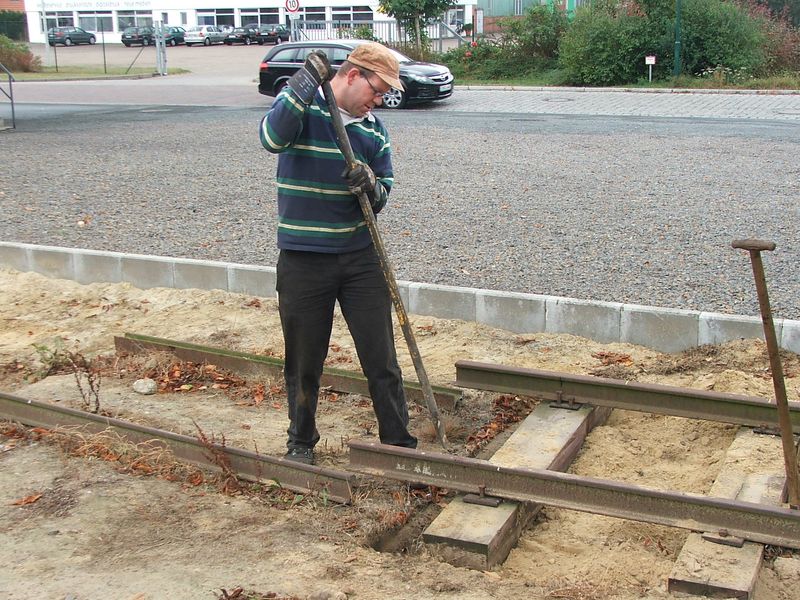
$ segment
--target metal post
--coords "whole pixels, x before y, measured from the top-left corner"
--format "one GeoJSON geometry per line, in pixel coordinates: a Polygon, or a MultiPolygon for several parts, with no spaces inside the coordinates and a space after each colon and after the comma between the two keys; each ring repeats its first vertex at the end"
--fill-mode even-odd
{"type": "Polygon", "coordinates": [[[104,73],[107,74],[107,70],[106,51],[104,33],[104,27],[101,19],[100,23],[101,41],[103,55],[104,69],[104,73]]]}
{"type": "Polygon", "coordinates": [[[682,70],[681,59],[681,0],[676,0],[675,32],[674,57],[673,76],[678,77],[681,73],[682,70]]]}
{"type": "Polygon", "coordinates": [[[800,510],[800,485],[798,481],[797,451],[794,444],[783,371],[771,310],[763,265],[760,252],[774,250],[776,246],[773,242],[751,239],[732,241],[732,248],[747,249],[750,254],[762,319],[763,326],[770,362],[780,426],[790,506],[800,510]]]}
{"type": "Polygon", "coordinates": [[[49,31],[47,25],[47,21],[44,0],[41,0],[41,20],[44,37],[45,50],[44,55],[44,62],[45,66],[50,66],[50,58],[49,31]]]}

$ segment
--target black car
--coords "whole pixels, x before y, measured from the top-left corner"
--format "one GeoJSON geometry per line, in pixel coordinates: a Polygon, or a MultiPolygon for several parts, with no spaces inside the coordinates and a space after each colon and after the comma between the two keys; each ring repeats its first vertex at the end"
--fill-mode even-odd
{"type": "Polygon", "coordinates": [[[165,45],[171,46],[175,46],[179,44],[183,44],[185,41],[185,30],[183,27],[171,26],[165,26],[163,30],[165,45]]]}
{"type": "Polygon", "coordinates": [[[155,35],[154,30],[150,27],[128,27],[123,30],[121,38],[122,43],[127,47],[129,47],[134,44],[139,44],[143,46],[147,46],[153,44],[155,35]]]}
{"type": "Polygon", "coordinates": [[[96,38],[94,34],[86,31],[79,27],[56,27],[48,30],[48,42],[50,46],[54,46],[58,43],[67,46],[75,45],[83,43],[92,44],[96,44],[96,38]]]}
{"type": "Polygon", "coordinates": [[[257,41],[260,45],[267,43],[272,43],[277,44],[289,41],[291,34],[289,29],[283,25],[277,24],[279,25],[264,25],[258,28],[257,41]]]}
{"type": "MultiPolygon", "coordinates": [[[[266,96],[276,96],[286,84],[288,80],[303,64],[307,55],[312,51],[319,50],[325,52],[330,62],[335,68],[342,63],[356,46],[365,42],[361,40],[329,40],[315,41],[291,42],[274,47],[268,52],[260,65],[258,91],[266,96]]],[[[392,89],[384,95],[382,105],[387,108],[398,109],[407,105],[424,103],[449,97],[453,94],[454,77],[446,66],[416,61],[392,49],[400,64],[400,78],[406,90],[392,89]]]]}
{"type": "Polygon", "coordinates": [[[224,42],[227,45],[231,45],[237,43],[248,45],[257,42],[257,31],[254,29],[242,27],[235,28],[225,37],[224,42]]]}

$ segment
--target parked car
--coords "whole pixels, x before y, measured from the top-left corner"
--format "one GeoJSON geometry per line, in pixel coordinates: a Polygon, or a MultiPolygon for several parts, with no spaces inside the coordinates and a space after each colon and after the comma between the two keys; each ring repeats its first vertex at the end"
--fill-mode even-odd
{"type": "Polygon", "coordinates": [[[122,42],[127,48],[135,44],[146,46],[154,44],[155,31],[150,27],[128,27],[123,30],[121,37],[122,42]]]}
{"type": "Polygon", "coordinates": [[[257,41],[257,30],[243,27],[234,28],[232,32],[228,34],[224,40],[225,45],[231,45],[236,43],[240,43],[245,45],[249,45],[257,41]]]}
{"type": "Polygon", "coordinates": [[[223,43],[226,35],[219,27],[211,25],[203,25],[189,28],[185,33],[185,45],[190,46],[197,44],[202,44],[206,46],[217,43],[223,43]]]}
{"type": "Polygon", "coordinates": [[[165,45],[171,46],[175,46],[179,44],[183,44],[185,41],[185,35],[186,31],[183,27],[171,26],[164,26],[164,33],[165,45]]]}
{"type": "MultiPolygon", "coordinates": [[[[308,54],[314,50],[320,50],[326,53],[332,66],[337,69],[356,46],[365,43],[363,40],[327,40],[325,41],[313,41],[291,42],[277,46],[269,50],[260,65],[258,92],[268,96],[276,96],[286,84],[288,80],[303,64],[308,54]]],[[[453,92],[454,78],[447,66],[415,61],[399,52],[392,50],[400,64],[400,78],[406,90],[391,89],[384,95],[382,105],[390,109],[399,109],[407,105],[425,103],[450,97],[453,92]]]]}
{"type": "Polygon", "coordinates": [[[51,47],[57,44],[62,44],[66,46],[76,45],[81,43],[96,44],[96,38],[94,34],[86,31],[79,27],[56,27],[48,30],[48,42],[51,47]]]}
{"type": "Polygon", "coordinates": [[[258,29],[257,38],[258,45],[262,45],[266,43],[272,43],[277,44],[289,41],[291,35],[290,31],[286,26],[278,24],[279,25],[263,25],[258,29]]]}

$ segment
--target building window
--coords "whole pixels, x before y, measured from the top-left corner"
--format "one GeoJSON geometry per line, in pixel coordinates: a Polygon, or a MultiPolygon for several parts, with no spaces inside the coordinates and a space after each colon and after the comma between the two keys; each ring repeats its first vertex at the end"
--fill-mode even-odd
{"type": "Polygon", "coordinates": [[[351,7],[334,7],[332,10],[332,21],[370,21],[374,20],[374,15],[369,6],[353,6],[351,7]]]}
{"type": "Polygon", "coordinates": [[[258,23],[261,25],[267,25],[278,24],[280,21],[278,8],[243,8],[240,11],[242,25],[253,23],[258,23]]]}
{"type": "Polygon", "coordinates": [[[308,29],[324,29],[325,25],[324,23],[326,19],[325,7],[307,7],[303,12],[306,23],[305,28],[308,29]],[[308,23],[317,21],[320,23],[308,23]]]}
{"type": "Polygon", "coordinates": [[[152,27],[152,11],[117,11],[117,20],[119,31],[121,31],[128,27],[152,27]]]}
{"type": "Polygon", "coordinates": [[[198,25],[215,25],[219,27],[225,26],[230,27],[234,27],[234,9],[208,9],[198,10],[197,13],[198,25]]]}
{"type": "Polygon", "coordinates": [[[74,16],[72,12],[46,12],[45,14],[46,22],[45,31],[55,27],[70,27],[75,25],[74,20],[74,16]]]}
{"type": "Polygon", "coordinates": [[[515,16],[519,16],[523,14],[522,4],[522,0],[514,0],[514,14],[515,16]]]}
{"type": "Polygon", "coordinates": [[[87,31],[98,32],[113,32],[113,20],[111,12],[78,11],[79,26],[87,31]]]}
{"type": "Polygon", "coordinates": [[[180,12],[180,19],[181,25],[186,26],[188,23],[188,16],[186,12],[180,12]]]}

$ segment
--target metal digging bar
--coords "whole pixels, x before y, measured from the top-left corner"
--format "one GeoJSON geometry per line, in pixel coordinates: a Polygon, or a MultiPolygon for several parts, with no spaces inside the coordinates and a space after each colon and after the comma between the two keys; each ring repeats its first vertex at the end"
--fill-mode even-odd
{"type": "MultiPolygon", "coordinates": [[[[422,391],[439,441],[444,449],[447,450],[447,440],[444,428],[426,371],[399,291],[396,280],[378,229],[377,222],[368,198],[366,194],[360,193],[358,199],[384,274],[392,301],[411,356],[422,391]]],[[[326,81],[322,86],[336,133],[337,143],[349,167],[355,166],[356,160],[337,105],[330,83],[326,81]]]]}
{"type": "Polygon", "coordinates": [[[0,392],[0,418],[30,426],[50,428],[67,427],[79,427],[91,433],[98,433],[110,430],[133,443],[155,442],[169,449],[177,459],[208,469],[219,470],[220,466],[207,456],[210,449],[225,456],[234,472],[244,479],[255,481],[274,480],[287,489],[303,493],[327,489],[327,498],[340,503],[351,503],[351,489],[354,485],[354,476],[344,472],[315,466],[305,465],[218,444],[212,444],[208,447],[195,438],[144,426],[114,418],[96,415],[73,409],[51,405],[0,392]]]}
{"type": "Polygon", "coordinates": [[[735,536],[751,541],[800,549],[800,513],[791,509],[676,492],[656,490],[609,481],[546,470],[510,468],[479,460],[353,440],[350,444],[350,470],[377,477],[383,477],[405,481],[415,481],[468,493],[499,497],[522,502],[532,502],[585,512],[676,527],[699,532],[716,532],[722,536],[735,536]]]}
{"type": "Polygon", "coordinates": [[[780,352],[775,331],[763,264],[760,253],[764,251],[773,251],[776,247],[775,243],[756,239],[745,239],[732,241],[732,248],[749,250],[762,319],[762,323],[769,357],[780,427],[788,489],[788,495],[791,506],[796,509],[800,509],[800,483],[798,479],[797,449],[794,442],[780,352]]]}

